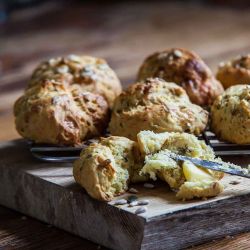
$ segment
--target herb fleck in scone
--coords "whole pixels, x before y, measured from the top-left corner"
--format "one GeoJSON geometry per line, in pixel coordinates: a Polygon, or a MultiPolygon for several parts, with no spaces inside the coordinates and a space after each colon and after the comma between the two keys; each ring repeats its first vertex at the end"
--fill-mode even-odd
{"type": "Polygon", "coordinates": [[[84,56],[71,55],[63,57],[53,58],[47,61],[41,63],[35,70],[29,82],[28,88],[43,83],[44,80],[54,80],[59,83],[69,86],[73,87],[78,84],[82,90],[102,95],[107,101],[110,107],[113,105],[114,100],[120,93],[122,88],[120,82],[115,73],[109,66],[104,59],[97,58],[89,56],[84,56]]]}
{"type": "Polygon", "coordinates": [[[199,106],[191,103],[184,89],[173,83],[168,83],[161,79],[157,78],[152,78],[141,82],[133,84],[116,99],[113,107],[109,129],[112,135],[124,136],[133,140],[136,140],[136,135],[142,130],[151,130],[155,132],[186,132],[198,135],[205,129],[208,119],[208,112],[203,109],[199,106]]]}
{"type": "Polygon", "coordinates": [[[163,79],[168,82],[172,82],[176,83],[185,89],[191,101],[196,104],[204,106],[210,105],[217,96],[223,92],[223,88],[219,81],[216,80],[211,71],[201,58],[193,52],[189,51],[185,49],[178,48],[174,48],[158,52],[153,54],[146,58],[139,70],[138,77],[138,81],[144,80],[150,77],[158,77],[163,79]]]}
{"type": "Polygon", "coordinates": [[[99,200],[109,201],[113,199],[113,197],[123,193],[128,189],[128,185],[130,181],[146,181],[148,177],[138,176],[142,166],[143,160],[140,156],[136,143],[126,138],[122,137],[111,136],[107,138],[102,138],[99,143],[92,144],[82,151],[80,158],[74,162],[73,173],[75,179],[88,193],[92,197],[99,200]]]}
{"type": "Polygon", "coordinates": [[[220,63],[217,73],[216,78],[221,82],[225,89],[226,88],[227,88],[234,85],[243,84],[249,84],[250,82],[250,55],[244,55],[246,56],[242,56],[232,59],[231,61],[225,62],[220,63]]]}
{"type": "Polygon", "coordinates": [[[138,143],[140,151],[145,154],[145,164],[140,172],[144,175],[147,174],[153,179],[157,179],[157,177],[167,182],[172,189],[177,190],[177,198],[185,200],[196,198],[203,198],[215,196],[223,191],[223,187],[219,180],[223,177],[223,173],[209,170],[195,165],[193,163],[185,161],[181,163],[174,160],[170,157],[170,152],[193,157],[210,160],[216,160],[212,149],[203,142],[198,140],[195,136],[185,133],[169,133],[155,134],[150,131],[143,131],[138,134],[138,143]],[[162,136],[162,140],[159,142],[158,138],[162,136]]]}
{"type": "Polygon", "coordinates": [[[216,99],[212,106],[211,111],[211,127],[217,136],[223,140],[239,144],[246,144],[250,143],[250,85],[236,85],[229,88],[220,96],[216,99]]]}
{"type": "Polygon", "coordinates": [[[57,82],[51,80],[45,80],[45,81],[26,90],[25,94],[18,99],[14,106],[14,111],[16,128],[20,135],[37,143],[47,143],[65,145],[75,145],[79,144],[85,139],[96,136],[101,135],[107,126],[109,117],[109,109],[108,104],[103,96],[87,92],[83,92],[80,88],[69,89],[57,82]]]}

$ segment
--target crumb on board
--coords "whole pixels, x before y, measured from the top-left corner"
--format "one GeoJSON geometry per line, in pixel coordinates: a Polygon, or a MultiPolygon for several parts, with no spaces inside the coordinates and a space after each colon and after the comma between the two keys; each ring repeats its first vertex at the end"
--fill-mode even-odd
{"type": "Polygon", "coordinates": [[[240,184],[240,181],[232,180],[234,181],[230,181],[229,184],[233,185],[237,185],[240,184]]]}

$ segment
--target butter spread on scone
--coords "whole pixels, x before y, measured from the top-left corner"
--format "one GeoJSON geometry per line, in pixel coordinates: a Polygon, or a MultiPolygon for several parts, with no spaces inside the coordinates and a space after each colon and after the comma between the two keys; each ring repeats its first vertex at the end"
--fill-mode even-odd
{"type": "Polygon", "coordinates": [[[211,111],[211,127],[214,133],[220,138],[227,141],[239,144],[246,144],[250,143],[250,85],[236,85],[229,88],[220,96],[216,99],[212,106],[211,111]]]}
{"type": "Polygon", "coordinates": [[[113,105],[114,100],[120,93],[122,88],[119,80],[115,73],[109,66],[105,60],[103,59],[87,56],[70,55],[65,57],[51,58],[51,59],[41,63],[35,70],[29,82],[28,88],[36,85],[41,83],[45,80],[54,80],[59,83],[69,86],[73,87],[77,85],[81,86],[82,90],[103,95],[107,101],[110,107],[113,105]]]}
{"type": "Polygon", "coordinates": [[[219,81],[217,81],[211,71],[202,59],[196,54],[194,52],[179,48],[172,48],[174,49],[169,49],[159,52],[157,52],[147,57],[140,68],[138,75],[138,81],[144,80],[150,77],[158,77],[163,79],[169,82],[174,82],[176,83],[185,89],[191,101],[196,104],[204,106],[210,105],[217,96],[223,92],[223,88],[219,81]]]}
{"type": "Polygon", "coordinates": [[[135,181],[148,180],[144,177],[139,177],[139,172],[141,169],[143,161],[138,154],[138,149],[136,143],[124,137],[111,136],[107,138],[101,138],[100,142],[92,144],[82,151],[79,159],[74,162],[73,173],[75,180],[94,198],[100,200],[108,201],[113,199],[113,197],[123,193],[128,189],[128,185],[130,181],[135,181]]]}
{"type": "Polygon", "coordinates": [[[16,102],[14,106],[14,113],[17,132],[25,138],[32,140],[38,143],[47,143],[65,145],[76,145],[81,143],[84,139],[96,136],[101,135],[106,128],[109,116],[109,108],[107,103],[103,96],[84,91],[78,88],[70,90],[63,85],[52,80],[45,80],[44,82],[27,89],[23,96],[20,97],[16,102]]]}
{"type": "Polygon", "coordinates": [[[161,149],[166,140],[166,139],[170,137],[171,133],[167,132],[159,133],[155,133],[152,131],[141,131],[141,132],[137,134],[137,140],[139,147],[139,148],[142,153],[142,154],[146,155],[157,152],[158,151],[161,149]]]}
{"type": "Polygon", "coordinates": [[[242,56],[240,56],[235,58],[230,61],[220,63],[219,66],[216,76],[219,81],[221,82],[225,89],[226,88],[227,88],[234,85],[243,84],[249,84],[250,82],[250,54],[242,56]]]}
{"type": "MultiPolygon", "coordinates": [[[[215,160],[215,156],[212,149],[202,141],[198,140],[195,136],[185,133],[176,133],[162,134],[166,141],[161,143],[162,145],[160,149],[157,141],[154,143],[158,146],[153,148],[152,144],[154,144],[153,136],[151,131],[143,131],[138,134],[138,139],[141,151],[145,153],[145,148],[153,150],[147,152],[151,154],[145,156],[145,164],[140,172],[143,174],[149,174],[150,178],[156,180],[157,177],[167,182],[172,189],[177,190],[176,198],[184,199],[203,198],[217,195],[223,191],[223,187],[219,180],[223,177],[223,173],[206,169],[195,165],[193,163],[185,161],[182,163],[176,161],[170,157],[170,151],[178,154],[210,160],[215,160]],[[146,137],[150,137],[151,139],[147,141],[146,137]],[[149,145],[145,145],[145,143],[149,143],[149,145]]],[[[161,134],[155,136],[156,140],[161,134]]]]}
{"type": "Polygon", "coordinates": [[[208,112],[203,109],[199,106],[191,103],[184,89],[174,83],[166,83],[163,79],[155,78],[151,78],[144,81],[133,84],[119,96],[116,99],[113,107],[109,129],[112,135],[124,136],[133,140],[136,140],[136,135],[142,130],[151,130],[155,132],[188,132],[198,135],[205,129],[208,119],[208,112]]]}

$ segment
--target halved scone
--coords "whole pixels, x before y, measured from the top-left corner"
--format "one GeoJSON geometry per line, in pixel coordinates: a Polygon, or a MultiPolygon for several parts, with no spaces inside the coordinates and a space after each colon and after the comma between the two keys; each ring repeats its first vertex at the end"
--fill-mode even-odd
{"type": "Polygon", "coordinates": [[[140,150],[145,154],[149,153],[145,158],[145,163],[141,171],[142,174],[148,174],[153,180],[159,178],[167,182],[172,189],[177,190],[177,198],[184,199],[203,198],[217,195],[223,191],[223,187],[219,180],[223,177],[223,173],[206,169],[195,165],[193,163],[186,161],[177,161],[171,158],[171,153],[173,153],[210,160],[216,160],[213,150],[202,141],[198,140],[195,136],[185,133],[162,133],[162,136],[160,142],[156,140],[161,136],[160,134],[154,136],[152,132],[148,131],[142,131],[137,135],[140,150]]]}
{"type": "Polygon", "coordinates": [[[145,177],[139,175],[143,161],[138,153],[137,145],[135,142],[123,137],[112,136],[107,138],[101,138],[100,142],[92,144],[82,151],[79,159],[74,162],[73,173],[75,180],[94,198],[100,200],[108,201],[113,199],[113,197],[123,193],[128,189],[128,185],[130,181],[137,181],[146,180],[145,177]]]}

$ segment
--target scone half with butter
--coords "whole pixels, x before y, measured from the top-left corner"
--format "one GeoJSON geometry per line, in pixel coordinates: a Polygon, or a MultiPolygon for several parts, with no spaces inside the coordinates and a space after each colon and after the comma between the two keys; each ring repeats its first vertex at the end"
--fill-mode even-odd
{"type": "Polygon", "coordinates": [[[113,107],[109,129],[112,135],[124,136],[133,140],[136,140],[136,135],[142,130],[150,130],[158,133],[163,132],[186,132],[198,135],[203,132],[206,127],[208,119],[208,112],[199,106],[191,103],[184,89],[174,83],[166,82],[159,78],[149,78],[144,81],[133,84],[119,96],[116,99],[113,107]]]}
{"type": "Polygon", "coordinates": [[[181,162],[175,160],[170,157],[172,152],[178,154],[209,160],[216,160],[213,150],[202,141],[199,140],[193,135],[185,133],[163,133],[157,134],[150,131],[141,131],[138,135],[138,143],[140,151],[145,155],[145,163],[141,171],[143,175],[148,174],[150,178],[155,180],[158,178],[167,182],[171,189],[176,191],[176,197],[183,200],[188,200],[196,198],[204,198],[216,196],[223,191],[223,185],[218,181],[223,177],[223,173],[206,169],[187,161],[181,162]],[[159,137],[163,137],[161,141],[158,140],[159,137]]]}

